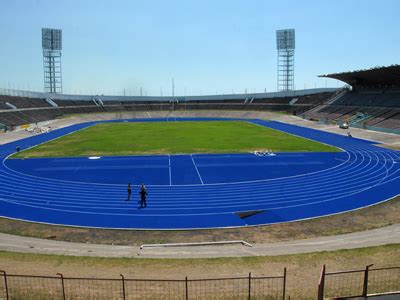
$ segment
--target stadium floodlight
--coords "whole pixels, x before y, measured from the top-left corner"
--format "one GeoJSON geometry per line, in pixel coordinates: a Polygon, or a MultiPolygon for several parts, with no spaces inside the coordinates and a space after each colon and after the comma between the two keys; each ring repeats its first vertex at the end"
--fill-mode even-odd
{"type": "Polygon", "coordinates": [[[288,91],[294,89],[294,62],[295,40],[295,29],[285,29],[281,30],[276,30],[276,39],[278,55],[278,59],[277,63],[278,67],[277,70],[277,83],[278,91],[288,91]]]}
{"type": "Polygon", "coordinates": [[[62,31],[59,29],[42,28],[42,43],[43,57],[44,79],[44,88],[45,92],[52,93],[62,93],[62,84],[61,61],[62,39],[62,31]]]}

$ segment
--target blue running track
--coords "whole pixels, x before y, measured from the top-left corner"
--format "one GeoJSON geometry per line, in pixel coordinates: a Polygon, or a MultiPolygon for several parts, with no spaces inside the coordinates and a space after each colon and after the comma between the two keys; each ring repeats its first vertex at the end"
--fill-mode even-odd
{"type": "MultiPolygon", "coordinates": [[[[294,221],[345,212],[376,204],[400,195],[400,152],[375,146],[373,142],[277,122],[252,119],[246,121],[338,147],[345,151],[334,153],[279,153],[275,156],[257,156],[251,153],[227,154],[160,155],[152,156],[106,157],[91,160],[87,157],[69,158],[7,159],[19,145],[22,150],[91,126],[100,122],[89,122],[74,125],[0,146],[1,163],[0,168],[0,216],[25,221],[72,226],[131,229],[194,229],[250,226],[294,221]],[[138,209],[139,185],[143,182],[148,188],[148,206],[144,209],[138,209]],[[126,187],[128,182],[133,183],[132,201],[126,201],[126,187]]],[[[178,119],[145,119],[123,120],[123,122],[144,122],[199,120],[197,121],[217,120],[205,118],[199,119],[182,118],[178,119]]]]}

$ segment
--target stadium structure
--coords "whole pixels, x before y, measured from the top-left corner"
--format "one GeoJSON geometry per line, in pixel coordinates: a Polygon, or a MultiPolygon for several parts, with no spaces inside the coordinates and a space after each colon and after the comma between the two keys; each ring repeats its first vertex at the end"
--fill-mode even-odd
{"type": "MultiPolygon", "coordinates": [[[[174,97],[91,95],[73,95],[0,89],[0,122],[6,139],[10,131],[19,132],[22,138],[0,146],[2,161],[0,182],[3,188],[0,192],[2,217],[36,223],[82,227],[101,228],[188,230],[193,229],[243,227],[298,221],[356,210],[393,199],[399,194],[399,151],[378,147],[375,142],[355,137],[349,138],[345,129],[340,135],[282,122],[277,116],[285,116],[285,120],[331,125],[337,129],[344,122],[350,127],[390,133],[395,141],[400,133],[400,65],[320,76],[341,80],[350,86],[343,89],[327,88],[266,93],[174,97]],[[115,161],[96,157],[70,160],[66,157],[58,159],[8,159],[15,153],[100,123],[212,121],[239,120],[337,147],[344,151],[335,153],[283,154],[272,156],[256,153],[225,155],[200,154],[135,157],[135,165],[129,165],[127,158],[123,158],[124,168],[118,169],[115,161]],[[125,203],[113,203],[111,197],[125,197],[125,185],[118,173],[134,172],[135,168],[152,175],[144,178],[151,179],[155,172],[165,172],[165,180],[158,177],[148,186],[152,204],[145,210],[126,213],[125,203]],[[95,207],[90,198],[94,187],[102,195],[95,207]],[[265,178],[266,170],[280,166],[277,173],[265,178]],[[77,169],[84,170],[81,178],[77,169]],[[63,195],[53,194],[55,190],[63,195]]],[[[285,299],[286,275],[285,269],[283,274],[273,278],[241,278],[240,289],[227,289],[231,295],[258,298],[285,299]],[[279,282],[273,289],[268,286],[269,279],[279,282]],[[255,287],[254,282],[263,282],[262,287],[255,287]]],[[[177,291],[188,298],[193,295],[206,299],[222,291],[209,288],[200,297],[194,290],[198,281],[192,280],[175,281],[177,291]]],[[[353,296],[368,296],[368,274],[396,274],[400,268],[382,269],[356,270],[364,284],[362,292],[353,296]]],[[[318,289],[320,300],[328,295],[335,297],[340,295],[329,290],[329,279],[345,273],[329,273],[323,268],[318,289]]],[[[151,295],[151,287],[147,286],[143,291],[134,290],[136,282],[126,280],[122,276],[120,295],[132,293],[151,295]]],[[[50,280],[63,280],[61,296],[66,292],[64,284],[78,279],[57,277],[50,280]]],[[[165,293],[168,287],[158,287],[157,296],[168,298],[165,293]]],[[[382,292],[398,292],[397,285],[382,292]]],[[[86,290],[94,295],[98,289],[93,287],[86,290]]],[[[0,293],[8,290],[0,284],[0,293]]],[[[2,280],[8,282],[4,272],[2,280]]],[[[165,284],[154,280],[155,285],[165,284]]]]}
{"type": "Polygon", "coordinates": [[[235,94],[175,97],[139,96],[70,95],[4,89],[0,89],[0,123],[11,130],[23,125],[47,121],[63,115],[83,113],[101,113],[106,112],[131,113],[147,111],[162,111],[166,112],[192,110],[199,111],[203,110],[250,111],[282,111],[300,116],[304,118],[327,123],[337,123],[349,121],[351,126],[388,132],[399,133],[400,127],[400,104],[399,100],[400,90],[400,65],[394,65],[388,67],[374,68],[369,70],[323,75],[319,77],[335,78],[346,83],[352,88],[341,89],[327,88],[287,91],[275,93],[235,94]]]}

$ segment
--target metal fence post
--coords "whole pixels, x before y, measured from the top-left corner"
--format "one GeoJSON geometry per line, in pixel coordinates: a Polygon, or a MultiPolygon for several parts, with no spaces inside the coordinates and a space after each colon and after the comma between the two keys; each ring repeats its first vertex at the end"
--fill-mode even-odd
{"type": "Polygon", "coordinates": [[[186,275],[185,280],[185,299],[188,300],[189,297],[188,292],[188,279],[186,275]]]}
{"type": "Polygon", "coordinates": [[[251,298],[251,272],[249,273],[248,282],[248,300],[252,299],[251,298]]]}
{"type": "Polygon", "coordinates": [[[120,274],[122,282],[122,288],[123,296],[123,300],[127,299],[126,298],[125,287],[125,283],[124,276],[121,274],[120,274]]]}
{"type": "Polygon", "coordinates": [[[2,271],[4,278],[5,289],[6,295],[6,300],[9,300],[8,288],[7,275],[5,271],[1,270],[0,271],[1,273],[2,271]]]}
{"type": "Polygon", "coordinates": [[[285,266],[284,268],[283,283],[283,295],[282,299],[285,300],[286,294],[286,279],[287,271],[285,266]]]}
{"type": "Polygon", "coordinates": [[[368,284],[369,268],[374,265],[373,264],[366,266],[366,267],[364,275],[364,279],[363,288],[362,297],[366,298],[368,293],[368,284]]]}
{"type": "Polygon", "coordinates": [[[323,300],[324,296],[325,277],[325,275],[326,267],[324,264],[321,270],[320,278],[318,286],[318,294],[317,299],[319,300],[323,300]]]}
{"type": "Polygon", "coordinates": [[[63,274],[59,273],[56,274],[59,275],[61,279],[62,286],[62,290],[63,300],[67,299],[66,298],[65,291],[64,279],[63,274]]]}

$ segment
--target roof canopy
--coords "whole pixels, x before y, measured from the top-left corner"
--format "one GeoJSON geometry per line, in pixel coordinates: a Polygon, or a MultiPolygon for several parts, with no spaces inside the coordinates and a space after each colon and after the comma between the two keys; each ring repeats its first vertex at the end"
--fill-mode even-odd
{"type": "Polygon", "coordinates": [[[361,70],[350,72],[337,73],[333,74],[320,75],[319,77],[324,77],[336,79],[344,82],[350,85],[355,89],[362,88],[379,88],[396,87],[400,87],[400,65],[393,65],[386,67],[378,67],[366,70],[361,70]]]}

